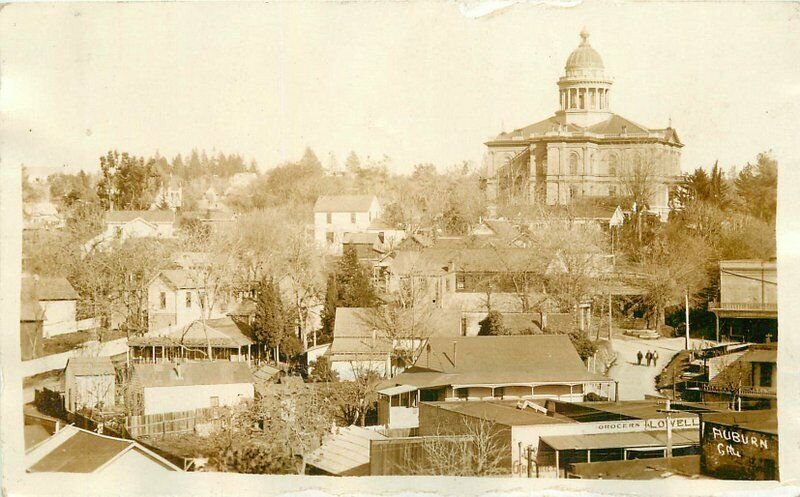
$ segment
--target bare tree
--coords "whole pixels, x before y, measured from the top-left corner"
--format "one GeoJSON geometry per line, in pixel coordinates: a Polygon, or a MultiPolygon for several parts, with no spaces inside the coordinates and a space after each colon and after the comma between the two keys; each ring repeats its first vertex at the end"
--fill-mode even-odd
{"type": "Polygon", "coordinates": [[[434,435],[420,437],[418,457],[412,457],[405,461],[401,470],[414,475],[449,476],[465,476],[469,477],[496,476],[510,473],[511,447],[506,441],[501,428],[491,421],[481,418],[462,418],[461,423],[449,426],[440,425],[436,429],[434,435]]]}

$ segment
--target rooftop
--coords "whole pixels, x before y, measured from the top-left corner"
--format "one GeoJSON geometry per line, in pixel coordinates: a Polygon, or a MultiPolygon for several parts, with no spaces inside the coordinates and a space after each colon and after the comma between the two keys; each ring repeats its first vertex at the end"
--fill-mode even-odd
{"type": "Polygon", "coordinates": [[[588,372],[567,335],[516,335],[512,336],[430,337],[426,351],[420,355],[414,367],[391,379],[392,383],[417,385],[418,380],[431,381],[435,379],[417,376],[424,373],[426,377],[440,375],[441,385],[527,384],[541,382],[570,382],[603,381],[608,379],[600,375],[588,372]]]}
{"type": "Polygon", "coordinates": [[[368,476],[370,460],[370,440],[385,439],[386,437],[374,430],[355,426],[340,428],[309,456],[307,463],[329,474],[340,476],[368,476]]]}
{"type": "Polygon", "coordinates": [[[778,423],[777,410],[773,409],[769,410],[759,410],[705,414],[701,416],[701,422],[707,422],[766,433],[774,435],[778,435],[778,423]]]}
{"type": "Polygon", "coordinates": [[[23,295],[29,295],[39,301],[75,300],[79,299],[79,295],[66,278],[62,277],[47,277],[27,276],[22,278],[21,282],[23,295]]]}
{"type": "Polygon", "coordinates": [[[115,371],[111,357],[93,357],[81,356],[79,357],[72,357],[68,359],[66,367],[67,371],[76,376],[114,375],[115,371]]]}
{"type": "Polygon", "coordinates": [[[237,348],[254,343],[247,335],[250,331],[246,323],[238,322],[228,317],[207,319],[204,325],[201,320],[197,320],[181,327],[169,327],[149,332],[141,336],[129,338],[129,344],[133,346],[171,346],[182,344],[188,347],[205,347],[209,344],[214,347],[237,348]]]}
{"type": "Polygon", "coordinates": [[[700,455],[690,455],[667,458],[653,458],[585,463],[572,463],[569,467],[569,473],[583,479],[600,479],[643,480],[675,478],[700,478],[700,455]]]}
{"type": "Polygon", "coordinates": [[[329,196],[325,195],[318,198],[314,206],[314,212],[366,212],[370,210],[373,202],[377,200],[374,195],[337,195],[329,196]]]}
{"type": "Polygon", "coordinates": [[[230,384],[253,383],[253,376],[246,362],[214,361],[196,361],[177,364],[168,363],[150,364],[136,364],[133,368],[133,375],[143,388],[207,385],[221,385],[230,384]]]}
{"type": "Polygon", "coordinates": [[[466,416],[487,420],[502,425],[513,426],[575,423],[575,421],[565,417],[548,415],[528,407],[524,408],[518,407],[519,402],[499,401],[446,402],[426,402],[425,404],[441,409],[462,414],[466,416]]]}
{"type": "Polygon", "coordinates": [[[176,213],[170,210],[163,210],[156,209],[152,210],[120,210],[107,212],[105,219],[106,223],[126,223],[134,220],[138,218],[150,223],[173,223],[176,219],[176,213]]]}

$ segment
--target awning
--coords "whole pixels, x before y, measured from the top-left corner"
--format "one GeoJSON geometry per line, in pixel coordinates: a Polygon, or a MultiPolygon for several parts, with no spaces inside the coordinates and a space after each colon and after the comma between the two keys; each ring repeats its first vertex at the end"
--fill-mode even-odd
{"type": "Polygon", "coordinates": [[[404,393],[415,391],[417,390],[417,387],[410,385],[400,385],[396,386],[390,387],[379,390],[377,393],[382,394],[388,396],[392,396],[404,393]]]}
{"type": "MultiPolygon", "coordinates": [[[[630,432],[628,433],[618,433],[541,437],[541,441],[554,450],[592,450],[596,449],[666,447],[666,434],[659,432],[630,432]]],[[[684,431],[673,431],[673,446],[695,445],[699,443],[699,430],[686,430],[684,431]]]]}

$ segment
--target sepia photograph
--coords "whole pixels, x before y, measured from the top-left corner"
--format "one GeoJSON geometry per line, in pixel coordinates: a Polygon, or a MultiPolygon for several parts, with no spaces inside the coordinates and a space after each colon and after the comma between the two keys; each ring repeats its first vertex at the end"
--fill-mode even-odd
{"type": "Polygon", "coordinates": [[[779,330],[778,249],[782,276],[797,237],[777,221],[791,222],[796,179],[784,176],[798,152],[796,126],[800,111],[800,10],[797,3],[502,2],[36,3],[4,5],[0,14],[3,217],[3,487],[25,495],[63,495],[82,477],[137,495],[201,495],[235,480],[237,486],[283,480],[285,492],[355,483],[365,493],[452,487],[450,482],[477,481],[498,493],[508,481],[525,490],[577,480],[646,481],[648,486],[605,487],[605,492],[650,495],[673,488],[747,490],[751,481],[775,486],[798,468],[778,444],[798,445],[780,435],[797,416],[783,399],[796,399],[800,370],[779,330]]]}

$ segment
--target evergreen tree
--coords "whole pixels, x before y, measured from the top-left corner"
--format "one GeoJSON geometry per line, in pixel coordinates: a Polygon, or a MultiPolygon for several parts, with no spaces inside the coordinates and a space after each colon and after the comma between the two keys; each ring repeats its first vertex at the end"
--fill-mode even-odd
{"type": "Polygon", "coordinates": [[[325,302],[322,314],[322,326],[321,341],[332,337],[335,321],[335,315],[337,307],[373,307],[377,302],[377,297],[371,279],[369,270],[358,261],[357,253],[354,247],[348,246],[344,251],[343,257],[339,260],[335,272],[329,276],[325,302]]]}
{"type": "Polygon", "coordinates": [[[345,167],[346,171],[352,174],[356,174],[361,168],[361,162],[359,158],[354,151],[351,151],[347,158],[345,162],[345,167]]]}
{"type": "Polygon", "coordinates": [[[502,315],[499,311],[491,310],[485,318],[479,322],[480,328],[478,334],[480,336],[496,336],[509,334],[504,324],[502,315]]]}

